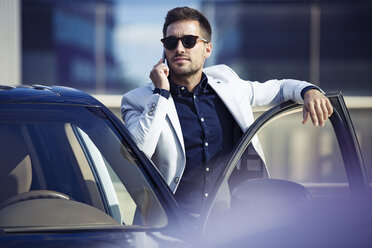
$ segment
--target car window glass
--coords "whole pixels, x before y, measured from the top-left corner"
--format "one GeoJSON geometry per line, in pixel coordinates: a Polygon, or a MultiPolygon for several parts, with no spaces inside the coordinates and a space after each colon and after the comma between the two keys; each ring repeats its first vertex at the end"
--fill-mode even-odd
{"type": "Polygon", "coordinates": [[[221,182],[216,189],[216,196],[203,208],[206,218],[203,224],[206,235],[213,235],[216,231],[215,227],[228,221],[231,223],[243,221],[253,221],[252,232],[263,219],[270,220],[269,213],[279,213],[277,206],[289,206],[291,210],[298,202],[305,205],[314,202],[327,204],[335,200],[348,199],[350,195],[350,190],[339,146],[332,125],[328,120],[324,127],[315,127],[310,123],[303,125],[301,107],[276,116],[260,128],[252,140],[247,144],[248,140],[241,140],[229,160],[231,164],[226,170],[221,182]],[[258,150],[263,151],[265,163],[262,162],[257,152],[254,152],[253,146],[258,150]],[[264,168],[264,163],[267,167],[267,174],[264,168]],[[292,199],[296,204],[291,205],[292,199]],[[258,138],[260,145],[256,143],[258,138]]]}
{"type": "Polygon", "coordinates": [[[268,170],[272,178],[284,179],[302,184],[312,193],[313,197],[329,195],[347,195],[349,191],[345,169],[337,140],[330,121],[326,122],[324,127],[314,127],[309,120],[305,125],[301,124],[302,118],[302,112],[296,112],[272,121],[257,133],[263,149],[268,170]]]}
{"type": "MultiPolygon", "coordinates": [[[[115,173],[126,190],[120,194],[124,194],[127,190],[136,205],[134,217],[133,214],[133,202],[129,201],[130,202],[127,206],[125,201],[120,203],[119,210],[125,208],[121,215],[126,218],[129,224],[142,225],[156,227],[162,227],[166,225],[168,221],[165,212],[150,185],[136,163],[136,159],[132,154],[131,150],[125,146],[126,142],[123,138],[118,135],[117,131],[113,128],[109,128],[109,124],[105,123],[108,125],[93,128],[89,127],[84,129],[80,126],[79,127],[86,135],[80,132],[80,136],[86,148],[86,156],[90,158],[89,160],[97,178],[101,182],[106,181],[100,169],[102,163],[97,161],[104,159],[105,165],[111,168],[115,173]],[[88,143],[94,143],[94,146],[89,146],[88,143]],[[98,128],[101,131],[97,132],[98,128]]],[[[109,196],[116,193],[111,191],[108,195],[109,196]]],[[[124,219],[121,221],[128,225],[124,219]]],[[[75,133],[79,133],[78,128],[75,133]]],[[[117,200],[120,197],[116,196],[117,200]]]]}
{"type": "Polygon", "coordinates": [[[122,184],[119,178],[115,172],[111,167],[107,161],[105,159],[105,164],[109,173],[111,179],[113,183],[114,189],[118,199],[120,210],[120,211],[122,218],[124,224],[129,225],[135,224],[134,218],[136,211],[136,204],[126,188],[125,188],[124,184],[122,184]]]}
{"type": "MultiPolygon", "coordinates": [[[[120,224],[130,225],[134,224],[155,227],[161,227],[167,225],[167,216],[151,186],[138,165],[135,157],[127,146],[126,142],[101,110],[95,107],[84,107],[65,105],[35,104],[2,104],[0,111],[0,148],[1,184],[0,205],[10,199],[31,192],[50,191],[63,193],[73,201],[93,207],[110,216],[120,224]]],[[[77,220],[65,218],[63,225],[85,225],[77,220]]],[[[58,209],[54,209],[52,214],[58,213],[58,209]]],[[[52,226],[57,223],[47,223],[52,226]]]]}
{"type": "Polygon", "coordinates": [[[79,133],[83,139],[85,143],[88,148],[89,154],[92,159],[91,162],[94,163],[97,173],[102,183],[103,189],[105,193],[108,203],[110,210],[116,220],[120,223],[128,225],[132,225],[136,208],[136,204],[126,188],[110,165],[108,161],[104,158],[98,149],[90,139],[88,135],[83,131],[77,127],[79,133]]]}

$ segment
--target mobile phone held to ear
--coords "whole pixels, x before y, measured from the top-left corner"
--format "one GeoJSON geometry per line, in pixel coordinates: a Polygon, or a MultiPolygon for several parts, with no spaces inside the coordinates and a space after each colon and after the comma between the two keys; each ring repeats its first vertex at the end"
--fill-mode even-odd
{"type": "Polygon", "coordinates": [[[165,50],[163,50],[162,59],[163,59],[163,63],[166,64],[166,61],[165,50]]]}

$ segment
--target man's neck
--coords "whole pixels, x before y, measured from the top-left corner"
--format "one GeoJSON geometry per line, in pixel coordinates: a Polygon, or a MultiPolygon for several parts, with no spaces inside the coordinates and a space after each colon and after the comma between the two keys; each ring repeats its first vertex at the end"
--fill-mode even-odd
{"type": "Polygon", "coordinates": [[[170,76],[171,81],[175,84],[179,85],[180,86],[185,86],[188,90],[189,92],[193,92],[201,80],[202,76],[202,71],[201,71],[192,75],[182,76],[175,75],[171,73],[170,76]]]}

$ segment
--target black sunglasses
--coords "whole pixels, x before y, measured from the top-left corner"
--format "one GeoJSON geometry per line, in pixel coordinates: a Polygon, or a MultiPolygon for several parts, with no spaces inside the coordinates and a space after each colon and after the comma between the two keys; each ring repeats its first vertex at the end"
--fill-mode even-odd
{"type": "Polygon", "coordinates": [[[166,49],[170,50],[174,50],[177,46],[178,45],[178,41],[181,40],[183,46],[188,49],[193,48],[198,40],[200,40],[207,43],[208,41],[205,39],[201,37],[192,35],[187,35],[179,38],[174,36],[169,36],[165,38],[161,39],[161,41],[166,49]]]}

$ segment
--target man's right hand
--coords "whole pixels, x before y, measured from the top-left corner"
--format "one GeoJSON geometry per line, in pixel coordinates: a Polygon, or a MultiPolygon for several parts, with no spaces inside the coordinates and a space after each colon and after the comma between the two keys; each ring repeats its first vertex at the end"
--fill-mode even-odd
{"type": "Polygon", "coordinates": [[[164,63],[163,62],[163,57],[153,68],[151,71],[149,76],[153,83],[156,89],[157,88],[164,89],[169,91],[170,87],[169,80],[168,81],[169,70],[168,66],[164,63]]]}

